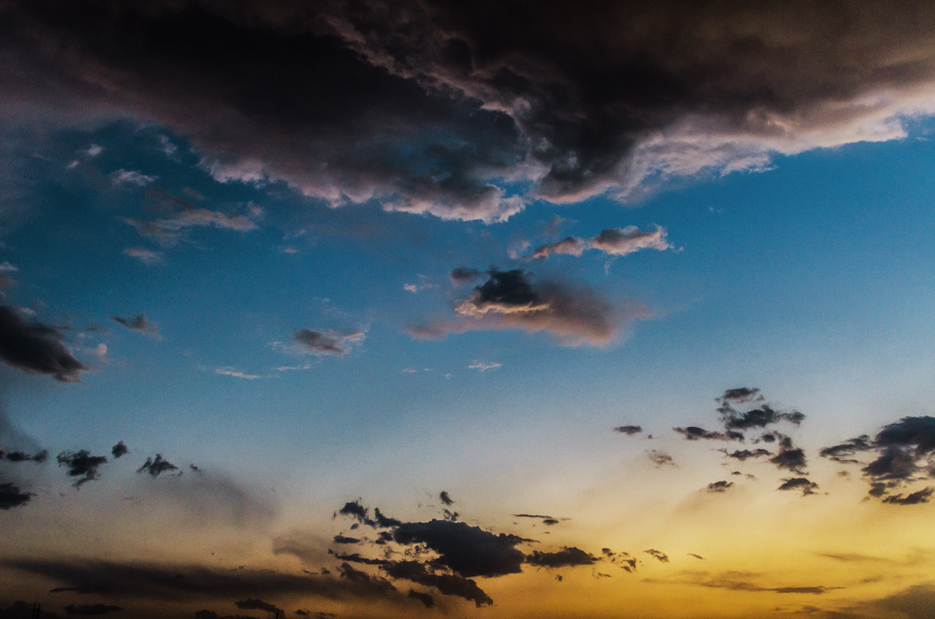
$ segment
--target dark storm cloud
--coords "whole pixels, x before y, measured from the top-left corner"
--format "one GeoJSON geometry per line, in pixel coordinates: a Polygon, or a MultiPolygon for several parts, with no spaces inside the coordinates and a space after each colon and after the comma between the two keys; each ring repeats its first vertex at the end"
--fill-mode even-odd
{"type": "Polygon", "coordinates": [[[88,450],[81,450],[77,452],[61,452],[57,457],[58,466],[65,466],[67,471],[68,476],[77,478],[73,485],[77,488],[86,483],[95,480],[100,479],[99,467],[107,462],[106,456],[92,456],[88,450]]]}
{"type": "Polygon", "coordinates": [[[66,615],[77,616],[97,616],[115,613],[123,610],[120,606],[112,605],[99,604],[91,605],[75,605],[71,604],[64,607],[66,615]]]}
{"type": "Polygon", "coordinates": [[[407,597],[415,599],[419,601],[427,608],[433,608],[435,604],[434,599],[431,595],[426,593],[420,592],[410,589],[407,597]]]}
{"type": "Polygon", "coordinates": [[[317,355],[334,355],[341,356],[347,353],[353,343],[362,341],[365,337],[365,333],[357,330],[345,331],[330,330],[324,333],[305,329],[294,332],[294,339],[300,346],[301,351],[317,355]]]}
{"type": "Polygon", "coordinates": [[[298,595],[310,595],[331,599],[370,600],[377,599],[402,600],[387,583],[383,584],[349,578],[340,579],[329,576],[296,574],[256,569],[222,569],[193,564],[157,564],[141,562],[100,561],[75,558],[48,559],[19,558],[2,560],[2,564],[8,568],[48,578],[62,587],[66,587],[79,593],[93,593],[117,598],[162,601],[167,599],[184,600],[225,597],[237,599],[249,590],[253,595],[267,597],[298,595]]]}
{"type": "Polygon", "coordinates": [[[130,451],[123,441],[121,441],[112,447],[112,455],[116,460],[130,451]]]}
{"type": "MultiPolygon", "coordinates": [[[[157,454],[155,459],[148,457],[143,465],[136,471],[138,474],[143,473],[148,473],[151,477],[155,478],[164,473],[168,473],[174,471],[178,471],[178,467],[170,462],[164,459],[161,454],[157,454]]],[[[178,475],[182,475],[179,471],[178,475]]]]}
{"type": "Polygon", "coordinates": [[[521,572],[524,554],[515,547],[526,540],[517,536],[508,534],[496,534],[459,522],[452,522],[441,520],[433,520],[429,522],[418,522],[404,523],[395,529],[393,535],[396,542],[403,545],[421,543],[439,554],[438,562],[459,575],[466,577],[484,576],[491,577],[521,572]]]}
{"type": "Polygon", "coordinates": [[[783,479],[783,483],[778,488],[778,490],[785,491],[801,491],[803,496],[815,494],[815,492],[818,488],[817,484],[803,477],[796,478],[789,478],[783,479]]]}
{"type": "Polygon", "coordinates": [[[24,505],[29,502],[34,495],[33,493],[25,492],[21,491],[20,488],[12,483],[0,483],[0,510],[7,510],[24,505]]]}
{"type": "Polygon", "coordinates": [[[560,342],[569,345],[604,345],[612,341],[622,327],[636,319],[649,317],[649,312],[644,306],[636,304],[617,306],[588,288],[553,282],[532,283],[532,275],[520,269],[503,271],[494,268],[488,271],[488,280],[474,289],[470,297],[462,301],[455,309],[460,318],[454,321],[438,321],[410,328],[409,332],[414,338],[441,338],[450,333],[460,333],[472,330],[518,329],[530,332],[546,331],[560,342]]]}
{"type": "Polygon", "coordinates": [[[642,432],[642,427],[638,425],[626,425],[624,426],[615,427],[613,431],[631,436],[642,432]]]}
{"type": "Polygon", "coordinates": [[[162,339],[158,331],[158,327],[155,323],[149,322],[144,314],[140,314],[131,319],[124,318],[117,316],[110,317],[112,320],[128,329],[151,336],[156,339],[162,339]]]}
{"type": "Polygon", "coordinates": [[[284,611],[274,605],[258,599],[249,598],[245,600],[235,602],[236,607],[245,610],[263,610],[277,615],[278,616],[284,614],[284,611]]]}
{"type": "Polygon", "coordinates": [[[493,222],[521,210],[524,202],[503,189],[511,181],[532,185],[527,197],[569,202],[602,193],[626,201],[675,176],[767,168],[774,153],[791,154],[818,147],[903,136],[899,114],[928,111],[935,63],[935,15],[926,2],[727,3],[640,2],[592,3],[512,1],[499,3],[423,2],[296,3],[277,0],[256,4],[155,0],[141,5],[95,1],[63,4],[49,0],[9,1],[1,24],[6,62],[0,84],[9,96],[2,113],[27,118],[55,113],[67,118],[120,112],[170,125],[204,151],[206,163],[218,178],[282,179],[335,205],[378,197],[387,208],[493,222]]]}
{"type": "Polygon", "coordinates": [[[575,547],[566,547],[561,550],[556,552],[547,552],[535,551],[526,557],[526,562],[537,567],[556,568],[586,565],[591,565],[597,562],[598,558],[590,554],[575,547]]]}
{"type": "Polygon", "coordinates": [[[902,494],[889,496],[883,499],[884,503],[903,505],[913,505],[925,503],[928,503],[935,490],[934,488],[930,486],[920,490],[909,494],[904,497],[902,494]]]}
{"type": "Polygon", "coordinates": [[[734,485],[734,483],[725,481],[722,480],[708,484],[706,488],[707,492],[712,493],[724,493],[734,485]]]}
{"type": "Polygon", "coordinates": [[[650,549],[642,551],[645,553],[663,563],[669,563],[669,557],[665,553],[655,549],[650,549]]]}
{"type": "Polygon", "coordinates": [[[64,338],[61,332],[55,328],[41,323],[27,323],[9,306],[0,306],[0,360],[12,367],[28,373],[50,375],[60,382],[80,382],[80,373],[87,370],[61,342],[64,338]]]}

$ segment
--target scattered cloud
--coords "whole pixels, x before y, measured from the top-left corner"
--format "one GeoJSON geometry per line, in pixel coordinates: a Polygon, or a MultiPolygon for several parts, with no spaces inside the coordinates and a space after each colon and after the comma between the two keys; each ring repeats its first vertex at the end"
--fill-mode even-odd
{"type": "Polygon", "coordinates": [[[614,427],[614,431],[620,433],[625,434],[631,436],[638,434],[642,432],[642,427],[638,425],[626,425],[622,426],[614,427]]]}
{"type": "Polygon", "coordinates": [[[131,319],[114,316],[110,319],[126,328],[152,337],[158,340],[162,339],[158,329],[158,324],[148,321],[144,314],[140,314],[131,319]]]}
{"type": "Polygon", "coordinates": [[[597,562],[598,558],[590,554],[575,547],[566,547],[561,550],[556,552],[547,552],[535,551],[526,557],[526,562],[537,567],[556,568],[586,565],[591,565],[597,562]]]}
{"type": "Polygon", "coordinates": [[[900,494],[888,496],[883,499],[883,503],[902,505],[915,505],[924,503],[928,503],[935,489],[930,486],[923,489],[906,495],[905,497],[900,494]]]}
{"type": "Polygon", "coordinates": [[[272,604],[263,601],[259,599],[249,598],[245,600],[235,602],[235,606],[240,609],[247,610],[264,610],[277,616],[284,615],[284,611],[272,604]]]}
{"type": "Polygon", "coordinates": [[[169,218],[157,220],[145,220],[133,218],[122,218],[123,222],[135,228],[140,235],[164,246],[170,246],[175,244],[183,237],[183,233],[190,228],[201,227],[211,227],[242,232],[247,232],[260,229],[253,220],[245,216],[232,216],[221,212],[204,209],[188,207],[169,218]]]}
{"type": "Polygon", "coordinates": [[[610,228],[602,230],[597,236],[587,239],[571,236],[557,242],[543,245],[537,248],[527,259],[545,259],[554,254],[564,254],[576,256],[581,256],[585,250],[594,249],[615,256],[622,256],[645,249],[667,250],[672,246],[666,241],[667,230],[657,225],[653,232],[642,232],[635,226],[629,226],[624,228],[610,228]]]}
{"type": "Polygon", "coordinates": [[[467,368],[477,370],[482,373],[488,370],[493,369],[497,369],[503,365],[499,363],[487,363],[480,361],[476,360],[467,368]]]}
{"type": "Polygon", "coordinates": [[[661,468],[665,466],[669,466],[676,467],[674,459],[668,454],[664,452],[655,450],[651,450],[646,452],[650,460],[654,464],[656,468],[661,468]]]}
{"type": "Polygon", "coordinates": [[[146,186],[157,180],[157,176],[152,176],[146,175],[138,171],[132,171],[121,169],[114,172],[110,175],[111,180],[114,185],[133,184],[142,187],[146,186]]]}
{"type": "Polygon", "coordinates": [[[642,551],[645,553],[663,563],[669,563],[669,557],[665,553],[655,549],[649,549],[642,551]]]}
{"type": "MultiPolygon", "coordinates": [[[[164,459],[161,454],[157,454],[155,459],[148,457],[143,465],[135,472],[139,473],[148,473],[153,479],[164,473],[170,473],[174,471],[178,471],[178,467],[170,462],[164,459]]],[[[181,470],[175,475],[182,475],[181,470]]]]}
{"type": "Polygon", "coordinates": [[[462,267],[456,267],[450,271],[450,278],[453,284],[460,284],[473,282],[484,277],[484,272],[477,269],[462,267]]]}
{"type": "Polygon", "coordinates": [[[87,370],[62,343],[64,337],[60,331],[54,327],[38,323],[27,324],[11,307],[0,305],[0,359],[11,367],[33,374],[47,374],[61,382],[80,382],[80,373],[87,370]]]}
{"type": "Polygon", "coordinates": [[[150,265],[161,264],[164,260],[164,255],[160,252],[155,251],[140,247],[128,247],[123,250],[123,254],[140,260],[143,264],[150,265]]]}
{"type": "Polygon", "coordinates": [[[723,493],[730,489],[734,484],[733,482],[723,481],[723,480],[707,484],[706,490],[710,493],[723,493]]]}
{"type": "Polygon", "coordinates": [[[279,348],[287,348],[292,351],[301,354],[310,354],[318,356],[329,355],[342,356],[350,351],[353,346],[362,343],[366,338],[366,330],[329,330],[324,332],[302,329],[293,333],[294,344],[288,347],[284,345],[273,346],[279,348]]]}
{"type": "Polygon", "coordinates": [[[227,376],[249,380],[257,380],[263,378],[261,375],[251,374],[244,373],[244,372],[232,367],[223,367],[215,369],[215,374],[220,375],[227,376]]]}
{"type": "Polygon", "coordinates": [[[9,482],[7,483],[0,483],[0,510],[7,510],[24,505],[29,502],[34,495],[33,493],[21,491],[19,487],[9,482]]]}
{"type": "Polygon", "coordinates": [[[60,453],[57,457],[58,466],[65,466],[68,476],[77,478],[73,484],[77,488],[88,482],[100,479],[100,474],[98,470],[100,466],[109,462],[105,456],[92,456],[88,450],[81,450],[77,452],[68,451],[60,453]]]}
{"type": "Polygon", "coordinates": [[[802,477],[798,477],[796,478],[787,478],[783,479],[783,483],[778,487],[778,490],[785,491],[801,491],[803,496],[813,495],[818,488],[818,484],[812,482],[806,478],[802,477]]]}
{"type": "Polygon", "coordinates": [[[118,459],[129,452],[129,449],[123,441],[119,441],[117,444],[112,447],[112,454],[115,459],[118,459]]]}

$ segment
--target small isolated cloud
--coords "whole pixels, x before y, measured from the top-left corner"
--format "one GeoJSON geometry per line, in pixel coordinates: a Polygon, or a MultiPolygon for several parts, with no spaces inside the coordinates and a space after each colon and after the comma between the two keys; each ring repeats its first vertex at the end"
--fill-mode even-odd
{"type": "Polygon", "coordinates": [[[484,372],[488,370],[498,368],[503,365],[499,363],[486,363],[481,361],[475,360],[472,364],[467,367],[470,369],[474,369],[480,372],[484,372]]]}
{"type": "Polygon", "coordinates": [[[733,482],[723,481],[723,480],[708,484],[706,488],[707,492],[712,493],[723,493],[730,489],[734,484],[733,482]]]}
{"type": "MultiPolygon", "coordinates": [[[[148,473],[152,478],[156,478],[163,473],[170,473],[174,471],[178,471],[178,467],[170,462],[164,459],[161,454],[157,454],[155,459],[148,457],[143,465],[135,472],[139,473],[148,473]]],[[[180,471],[176,475],[182,475],[180,471]]]]}
{"type": "Polygon", "coordinates": [[[783,483],[778,488],[778,490],[785,491],[801,491],[803,496],[815,494],[815,490],[818,490],[818,484],[812,482],[806,478],[802,477],[790,478],[783,479],[783,483]]]}
{"type": "Polygon", "coordinates": [[[0,263],[0,273],[18,272],[19,268],[13,265],[7,261],[2,262],[4,263],[0,263]]]}
{"type": "Polygon", "coordinates": [[[665,553],[655,549],[649,549],[642,551],[645,553],[663,563],[669,563],[669,557],[665,553]]]}
{"type": "Polygon", "coordinates": [[[439,499],[445,506],[449,506],[454,505],[455,501],[451,499],[447,491],[441,491],[439,495],[439,499]]]}
{"type": "Polygon", "coordinates": [[[138,171],[121,169],[113,172],[110,176],[112,183],[116,185],[133,184],[142,187],[144,187],[155,181],[159,177],[146,175],[138,171]]]}
{"type": "Polygon", "coordinates": [[[428,283],[426,276],[420,274],[418,277],[419,281],[418,283],[410,284],[408,283],[403,286],[404,290],[405,290],[414,294],[419,292],[421,290],[434,288],[436,286],[434,284],[428,283]]]}
{"type": "Polygon", "coordinates": [[[263,378],[261,375],[251,374],[244,373],[244,372],[232,367],[223,367],[215,369],[215,374],[248,380],[257,380],[263,378]]]}
{"type": "Polygon", "coordinates": [[[633,303],[619,307],[588,288],[553,282],[532,283],[532,275],[520,270],[501,271],[490,269],[487,282],[475,287],[470,297],[462,301],[456,308],[459,318],[452,321],[437,321],[409,328],[409,332],[413,337],[429,339],[474,330],[518,329],[533,333],[544,331],[564,345],[575,346],[585,344],[600,346],[611,342],[622,327],[636,319],[649,317],[649,311],[642,305],[633,303]]]}
{"type": "Polygon", "coordinates": [[[768,450],[760,448],[752,450],[745,449],[743,450],[737,450],[730,452],[725,449],[720,450],[726,457],[738,460],[742,462],[752,458],[759,458],[773,455],[773,453],[768,450]]]}
{"type": "Polygon", "coordinates": [[[626,425],[622,426],[614,427],[614,431],[620,433],[625,434],[631,436],[638,434],[642,432],[642,427],[638,425],[626,425]]]}
{"type": "Polygon", "coordinates": [[[130,452],[124,441],[120,441],[112,447],[112,454],[115,459],[117,459],[130,452]]]}
{"type": "Polygon", "coordinates": [[[645,249],[667,250],[672,246],[666,241],[667,230],[657,225],[654,231],[642,232],[635,226],[629,226],[624,228],[610,228],[602,230],[597,236],[587,239],[571,236],[557,242],[543,245],[535,250],[529,259],[544,259],[553,254],[563,254],[577,256],[581,256],[585,250],[594,249],[615,256],[622,256],[645,249]]]}
{"type": "Polygon", "coordinates": [[[591,565],[597,562],[598,558],[586,552],[575,547],[565,547],[561,550],[556,552],[547,552],[535,551],[525,559],[527,563],[538,567],[553,568],[569,567],[585,565],[591,565]]]}
{"type": "Polygon", "coordinates": [[[16,451],[5,453],[0,449],[0,459],[4,458],[8,461],[13,463],[28,462],[43,463],[47,461],[48,457],[48,450],[41,450],[31,455],[21,451],[16,451]]]}
{"type": "Polygon", "coordinates": [[[104,152],[104,147],[97,144],[92,143],[88,148],[82,151],[82,153],[88,156],[93,158],[98,156],[104,152]]]}
{"type": "Polygon", "coordinates": [[[0,483],[0,510],[7,510],[24,505],[29,502],[34,495],[33,493],[21,491],[20,488],[12,483],[0,483]]]}
{"type": "Polygon", "coordinates": [[[49,375],[61,382],[80,382],[80,372],[87,370],[62,343],[64,337],[58,329],[39,323],[28,324],[10,306],[0,306],[0,360],[12,367],[28,373],[49,375]]]}
{"type": "Polygon", "coordinates": [[[159,340],[163,339],[159,333],[157,324],[149,321],[144,314],[140,314],[131,319],[114,316],[110,319],[126,328],[149,336],[159,340]]]}
{"type": "Polygon", "coordinates": [[[147,265],[153,265],[162,263],[164,260],[164,255],[160,252],[155,251],[140,247],[128,247],[123,250],[123,254],[137,259],[147,265]]]}
{"type": "Polygon", "coordinates": [[[683,435],[688,440],[729,440],[729,437],[723,433],[715,431],[708,431],[696,426],[689,426],[684,428],[678,427],[674,427],[673,430],[678,433],[683,435]]]}
{"type": "Polygon", "coordinates": [[[68,451],[60,453],[57,457],[58,464],[65,467],[68,476],[77,478],[73,484],[77,488],[88,482],[100,479],[99,467],[108,462],[106,456],[92,456],[88,450],[81,450],[77,452],[72,452],[68,451]]]}
{"type": "Polygon", "coordinates": [[[647,451],[648,458],[652,461],[656,468],[661,468],[665,466],[677,466],[671,456],[665,452],[654,450],[647,451]]]}
{"type": "Polygon", "coordinates": [[[551,526],[557,524],[563,520],[567,520],[567,518],[558,519],[552,516],[541,514],[528,514],[522,513],[512,515],[517,518],[523,518],[540,519],[545,526],[551,526]]]}
{"type": "Polygon", "coordinates": [[[294,332],[294,343],[292,350],[303,354],[344,356],[353,346],[364,341],[366,337],[366,332],[361,330],[348,330],[342,331],[333,329],[323,332],[305,329],[294,332]]]}

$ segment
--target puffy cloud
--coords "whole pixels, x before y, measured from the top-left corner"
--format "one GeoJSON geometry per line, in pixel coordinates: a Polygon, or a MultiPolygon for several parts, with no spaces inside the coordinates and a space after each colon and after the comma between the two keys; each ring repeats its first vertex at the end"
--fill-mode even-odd
{"type": "Polygon", "coordinates": [[[450,278],[453,284],[458,284],[471,282],[484,277],[484,272],[477,269],[462,267],[456,267],[450,271],[450,278]]]}
{"type": "Polygon", "coordinates": [[[614,431],[620,433],[630,436],[641,433],[642,431],[642,427],[638,425],[626,425],[622,426],[614,427],[614,431]]]}
{"type": "Polygon", "coordinates": [[[277,616],[283,615],[284,611],[274,605],[255,598],[248,598],[248,599],[235,602],[235,607],[246,610],[263,610],[274,614],[277,616]]]}
{"type": "Polygon", "coordinates": [[[488,280],[474,289],[470,297],[460,302],[456,309],[460,320],[445,322],[440,321],[410,328],[410,334],[419,338],[435,338],[471,330],[518,329],[530,332],[546,331],[561,343],[567,345],[604,345],[611,342],[622,326],[636,319],[649,317],[649,311],[640,304],[618,307],[590,289],[552,282],[533,283],[531,275],[521,270],[502,271],[492,268],[488,273],[488,280]]]}
{"type": "Polygon", "coordinates": [[[450,497],[447,491],[441,491],[439,495],[439,499],[444,505],[449,506],[453,505],[455,502],[450,497]]]}
{"type": "Polygon", "coordinates": [[[647,451],[647,455],[650,460],[657,468],[661,468],[665,466],[670,466],[674,467],[677,466],[673,458],[667,453],[655,450],[647,451]]]}
{"type": "Polygon", "coordinates": [[[928,503],[935,489],[930,486],[921,490],[907,494],[905,497],[901,494],[889,496],[883,499],[884,503],[903,505],[914,505],[924,503],[928,503]]]}
{"type": "Polygon", "coordinates": [[[28,324],[9,306],[0,306],[0,359],[8,365],[28,373],[50,375],[60,382],[79,382],[80,373],[89,369],[78,361],[62,343],[64,337],[58,329],[39,323],[28,324]]]}
{"type": "Polygon", "coordinates": [[[669,557],[665,553],[655,549],[650,549],[642,551],[645,553],[663,563],[669,563],[669,557]]]}
{"type": "Polygon", "coordinates": [[[435,604],[434,599],[431,595],[426,593],[420,592],[410,589],[407,597],[413,598],[419,601],[427,608],[433,608],[435,604]]]}
{"type": "Polygon", "coordinates": [[[535,551],[526,557],[526,562],[537,567],[555,568],[586,565],[591,565],[597,562],[598,558],[590,554],[575,547],[566,547],[561,550],[556,552],[547,552],[535,551]]]}
{"type": "Polygon", "coordinates": [[[441,520],[434,520],[427,522],[403,523],[394,530],[393,535],[395,542],[405,545],[420,543],[439,554],[438,562],[464,577],[484,576],[491,577],[521,572],[524,554],[515,546],[525,540],[517,536],[508,534],[496,534],[459,522],[452,522],[441,520]]]}
{"type": "Polygon", "coordinates": [[[709,483],[706,488],[707,492],[712,493],[723,493],[730,489],[735,483],[721,480],[723,481],[716,481],[718,482],[709,483]]]}
{"type": "Polygon", "coordinates": [[[738,460],[742,462],[752,458],[756,458],[774,455],[770,451],[760,448],[752,450],[736,450],[732,452],[728,452],[726,449],[721,450],[727,457],[738,460]]]}
{"type": "Polygon", "coordinates": [[[873,450],[873,447],[867,435],[863,435],[830,447],[822,448],[819,453],[820,457],[824,457],[842,463],[859,463],[853,457],[856,453],[873,450]]]}
{"type": "Polygon", "coordinates": [[[789,478],[783,479],[783,483],[778,488],[778,490],[785,491],[801,491],[803,496],[815,494],[815,492],[818,488],[817,484],[803,477],[796,478],[789,478]]]}
{"type": "Polygon", "coordinates": [[[803,474],[807,463],[807,459],[803,449],[793,446],[790,436],[780,436],[779,441],[780,450],[776,455],[769,459],[777,468],[787,470],[794,473],[803,474]]]}
{"type": "Polygon", "coordinates": [[[114,185],[129,184],[133,184],[144,187],[157,180],[158,177],[146,175],[138,171],[121,169],[112,173],[110,177],[114,185]]]}
{"type": "Polygon", "coordinates": [[[645,249],[665,250],[672,248],[666,239],[667,232],[665,228],[657,226],[653,232],[642,232],[635,226],[628,226],[624,228],[610,228],[602,230],[597,236],[587,239],[570,236],[560,241],[540,246],[531,254],[530,259],[544,259],[553,254],[565,254],[579,256],[587,249],[595,249],[614,256],[622,256],[645,249]]]}
{"type": "Polygon", "coordinates": [[[129,449],[123,441],[119,441],[117,444],[112,447],[112,454],[115,459],[117,459],[126,454],[129,453],[129,449]]]}
{"type": "Polygon", "coordinates": [[[156,339],[161,339],[158,329],[158,325],[147,320],[145,314],[139,314],[131,319],[115,316],[111,317],[112,320],[128,329],[147,335],[156,339]]]}
{"type": "Polygon", "coordinates": [[[715,431],[708,431],[700,427],[694,426],[689,426],[684,428],[678,427],[674,427],[673,430],[678,433],[683,435],[686,439],[691,441],[700,440],[729,440],[729,437],[723,433],[715,431]]]}
{"type": "Polygon", "coordinates": [[[82,485],[91,481],[100,479],[100,474],[98,470],[100,466],[108,462],[106,456],[92,456],[88,450],[81,450],[77,452],[72,452],[68,451],[60,453],[57,457],[58,466],[65,466],[67,471],[68,476],[77,478],[74,483],[74,487],[78,488],[82,485]]]}

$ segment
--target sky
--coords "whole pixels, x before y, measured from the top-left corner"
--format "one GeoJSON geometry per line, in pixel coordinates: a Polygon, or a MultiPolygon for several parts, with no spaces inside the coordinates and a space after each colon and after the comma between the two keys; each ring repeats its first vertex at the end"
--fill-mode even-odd
{"type": "Polygon", "coordinates": [[[935,614],[935,321],[935,145],[935,8],[924,2],[544,2],[148,0],[0,0],[0,619],[73,617],[228,619],[244,618],[923,619],[935,614]]]}

